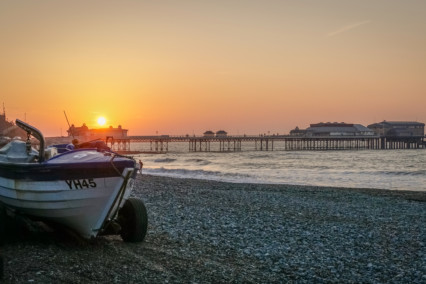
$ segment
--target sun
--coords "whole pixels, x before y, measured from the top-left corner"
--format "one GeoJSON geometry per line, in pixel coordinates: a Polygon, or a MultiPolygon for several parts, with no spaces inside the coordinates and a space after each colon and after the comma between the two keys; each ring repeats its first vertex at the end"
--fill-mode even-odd
{"type": "Polygon", "coordinates": [[[107,120],[103,117],[99,117],[97,120],[97,123],[101,126],[105,125],[106,121],[107,120]]]}

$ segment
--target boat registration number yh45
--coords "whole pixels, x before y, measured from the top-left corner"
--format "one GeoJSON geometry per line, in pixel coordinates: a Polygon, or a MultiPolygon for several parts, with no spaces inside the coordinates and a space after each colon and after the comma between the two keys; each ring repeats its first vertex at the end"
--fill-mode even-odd
{"type": "Polygon", "coordinates": [[[82,189],[86,189],[98,187],[94,179],[79,179],[77,180],[65,180],[65,181],[69,187],[70,190],[82,189]]]}

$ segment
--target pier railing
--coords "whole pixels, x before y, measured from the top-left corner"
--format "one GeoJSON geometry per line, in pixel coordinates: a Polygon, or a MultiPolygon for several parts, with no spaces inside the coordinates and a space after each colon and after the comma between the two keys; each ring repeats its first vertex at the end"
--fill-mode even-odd
{"type": "Polygon", "coordinates": [[[169,143],[178,142],[187,142],[189,152],[210,152],[214,151],[221,152],[237,152],[243,150],[242,143],[253,142],[254,150],[261,151],[272,151],[276,149],[285,150],[343,150],[366,149],[374,150],[383,149],[409,149],[426,148],[423,137],[397,137],[363,136],[314,136],[308,137],[304,136],[276,135],[271,136],[229,136],[225,137],[175,136],[132,136],[128,137],[129,141],[134,142],[150,143],[150,148],[152,152],[167,152],[169,147],[169,143]]]}
{"type": "MultiPolygon", "coordinates": [[[[145,143],[150,145],[142,152],[156,153],[164,153],[169,151],[169,144],[174,143],[188,143],[188,152],[237,152],[247,150],[264,151],[285,150],[289,151],[296,150],[360,150],[364,149],[368,150],[391,149],[426,149],[426,144],[425,137],[400,137],[364,136],[299,136],[283,135],[261,136],[237,136],[215,137],[193,136],[163,136],[130,136],[123,138],[110,138],[106,139],[107,144],[114,150],[130,153],[131,152],[141,152],[140,150],[135,151],[131,145],[135,143],[145,143]]],[[[66,143],[70,138],[64,137],[56,138],[52,137],[47,139],[47,144],[66,143]]]]}

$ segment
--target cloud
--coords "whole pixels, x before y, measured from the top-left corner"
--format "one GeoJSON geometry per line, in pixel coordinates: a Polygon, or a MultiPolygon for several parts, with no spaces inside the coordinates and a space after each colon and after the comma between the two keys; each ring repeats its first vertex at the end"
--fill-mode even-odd
{"type": "Polygon", "coordinates": [[[336,36],[337,35],[345,32],[356,28],[366,24],[371,23],[371,21],[369,20],[364,21],[360,22],[345,26],[336,31],[332,32],[327,34],[328,37],[336,36]]]}

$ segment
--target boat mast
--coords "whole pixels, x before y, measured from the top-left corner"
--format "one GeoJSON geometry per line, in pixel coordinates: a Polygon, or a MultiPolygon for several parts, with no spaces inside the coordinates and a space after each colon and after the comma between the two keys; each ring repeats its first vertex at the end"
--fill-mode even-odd
{"type": "Polygon", "coordinates": [[[64,114],[69,127],[70,132],[74,140],[74,135],[73,130],[72,130],[68,119],[65,111],[64,110],[64,114]]]}

